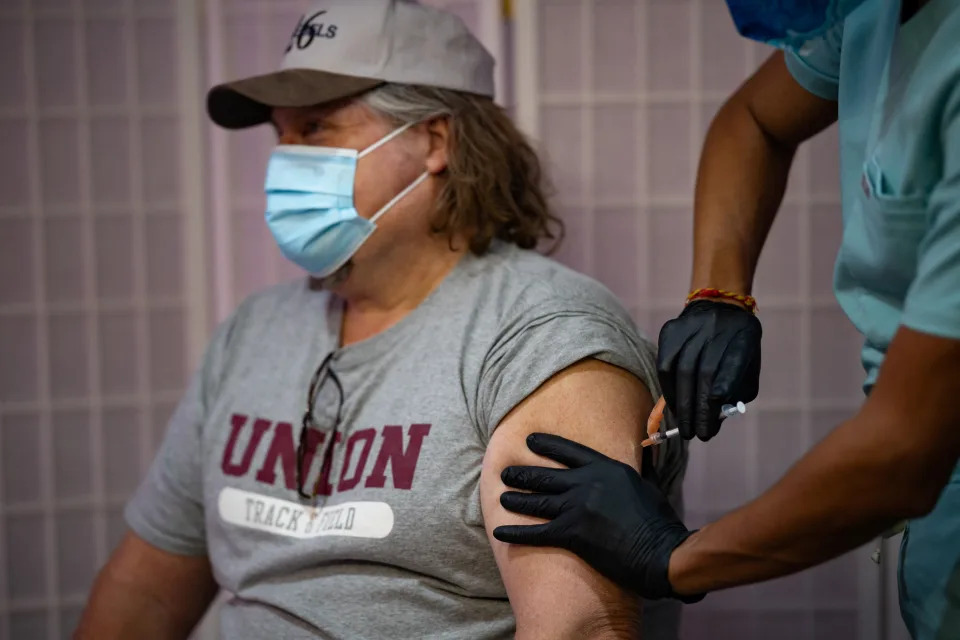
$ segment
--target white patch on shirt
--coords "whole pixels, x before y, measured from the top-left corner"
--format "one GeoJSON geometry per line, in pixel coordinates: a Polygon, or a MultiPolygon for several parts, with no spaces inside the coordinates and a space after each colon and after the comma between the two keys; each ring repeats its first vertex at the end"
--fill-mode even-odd
{"type": "Polygon", "coordinates": [[[368,501],[346,502],[317,509],[294,502],[225,486],[220,492],[218,502],[219,515],[223,521],[238,526],[296,538],[311,538],[323,536],[340,536],[377,539],[387,537],[393,528],[394,514],[388,503],[368,501]]]}

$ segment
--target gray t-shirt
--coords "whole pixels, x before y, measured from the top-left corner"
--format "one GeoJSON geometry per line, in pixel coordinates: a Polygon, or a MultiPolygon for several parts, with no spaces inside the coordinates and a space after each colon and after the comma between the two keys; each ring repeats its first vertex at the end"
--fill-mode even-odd
{"type": "MultiPolygon", "coordinates": [[[[584,358],[597,358],[635,373],[658,395],[652,346],[643,340],[612,294],[599,284],[535,253],[497,243],[485,257],[466,256],[426,300],[397,324],[368,340],[338,349],[342,302],[327,292],[312,290],[307,279],[278,286],[248,298],[217,330],[202,365],[176,411],[154,464],[125,511],[128,524],[145,541],[173,553],[209,555],[217,582],[232,596],[221,612],[223,637],[424,638],[508,638],[514,631],[514,617],[484,530],[479,494],[480,465],[492,432],[508,412],[554,374],[584,358]],[[314,412],[316,428],[306,432],[306,485],[319,487],[320,497],[310,502],[296,493],[296,454],[310,381],[321,362],[331,353],[330,374],[322,375],[314,412]],[[332,432],[334,445],[329,456],[323,454],[332,432]]],[[[679,477],[685,457],[678,442],[662,450],[666,476],[679,477]]]]}

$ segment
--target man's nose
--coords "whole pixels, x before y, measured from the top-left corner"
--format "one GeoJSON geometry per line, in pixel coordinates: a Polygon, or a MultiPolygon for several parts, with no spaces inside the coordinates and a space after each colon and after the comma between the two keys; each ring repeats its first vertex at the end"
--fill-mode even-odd
{"type": "Polygon", "coordinates": [[[303,136],[295,132],[285,132],[280,135],[279,140],[279,144],[284,145],[299,145],[304,144],[304,140],[303,136]]]}

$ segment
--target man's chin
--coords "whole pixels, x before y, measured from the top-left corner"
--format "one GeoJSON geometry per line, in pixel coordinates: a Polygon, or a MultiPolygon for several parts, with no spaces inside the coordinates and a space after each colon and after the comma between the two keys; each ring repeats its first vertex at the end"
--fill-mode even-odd
{"type": "Polygon", "coordinates": [[[322,278],[314,276],[310,276],[311,289],[315,289],[334,290],[344,283],[348,279],[353,267],[353,261],[350,260],[332,274],[322,278]]]}

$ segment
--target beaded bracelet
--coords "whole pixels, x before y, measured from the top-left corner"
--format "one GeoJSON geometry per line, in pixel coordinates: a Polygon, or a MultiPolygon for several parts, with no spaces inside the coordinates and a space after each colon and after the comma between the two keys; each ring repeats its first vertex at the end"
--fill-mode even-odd
{"type": "Polygon", "coordinates": [[[756,300],[751,296],[714,288],[701,288],[693,291],[686,297],[686,304],[699,299],[728,299],[737,301],[744,305],[748,310],[755,314],[758,310],[756,300]]]}

